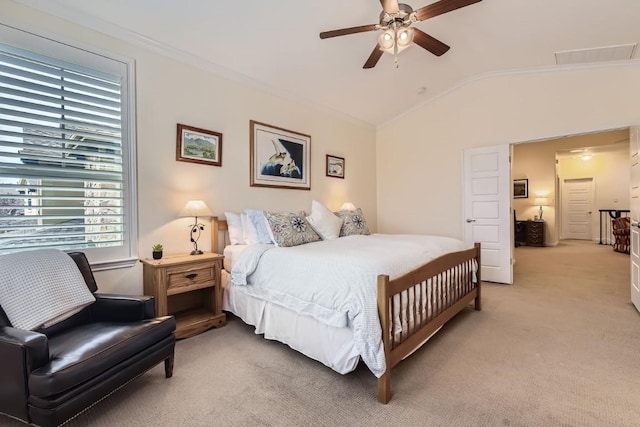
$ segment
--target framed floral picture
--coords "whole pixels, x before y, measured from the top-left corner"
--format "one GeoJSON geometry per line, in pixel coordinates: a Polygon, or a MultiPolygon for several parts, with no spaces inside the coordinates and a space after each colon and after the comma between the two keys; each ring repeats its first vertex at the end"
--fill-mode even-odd
{"type": "Polygon", "coordinates": [[[331,155],[326,155],[326,176],[340,178],[344,179],[345,175],[345,160],[344,158],[331,155]]]}
{"type": "Polygon", "coordinates": [[[177,124],[176,160],[181,161],[204,164],[215,166],[221,166],[222,146],[222,134],[217,132],[207,130],[181,124],[177,124]]]}
{"type": "Polygon", "coordinates": [[[310,190],[310,150],[311,136],[278,127],[250,120],[250,186],[310,190]]]}

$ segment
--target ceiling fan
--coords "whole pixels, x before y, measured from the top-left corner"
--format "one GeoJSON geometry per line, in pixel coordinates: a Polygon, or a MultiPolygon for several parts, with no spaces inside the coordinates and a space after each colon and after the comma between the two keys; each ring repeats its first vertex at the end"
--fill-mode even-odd
{"type": "Polygon", "coordinates": [[[322,32],[320,34],[321,39],[377,30],[383,31],[378,38],[378,43],[365,63],[363,68],[367,69],[375,66],[384,52],[393,54],[396,67],[398,67],[397,54],[414,43],[427,50],[437,56],[441,56],[449,50],[449,46],[417,28],[411,27],[413,23],[431,18],[482,1],[480,0],[442,0],[418,9],[414,11],[411,6],[401,3],[396,0],[380,0],[383,10],[380,14],[379,24],[366,25],[322,32]]]}

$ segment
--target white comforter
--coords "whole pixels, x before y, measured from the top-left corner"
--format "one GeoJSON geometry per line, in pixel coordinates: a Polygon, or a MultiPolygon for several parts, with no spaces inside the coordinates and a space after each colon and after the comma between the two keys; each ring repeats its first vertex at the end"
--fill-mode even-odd
{"type": "Polygon", "coordinates": [[[253,245],[247,248],[234,265],[231,275],[232,286],[243,286],[246,293],[283,306],[302,314],[311,316],[322,322],[335,327],[352,326],[356,345],[364,362],[378,378],[386,370],[381,332],[377,309],[377,275],[386,273],[393,279],[445,253],[467,249],[468,245],[461,241],[443,236],[374,234],[369,236],[350,236],[332,240],[316,242],[288,248],[276,247],[272,245],[253,245]]]}

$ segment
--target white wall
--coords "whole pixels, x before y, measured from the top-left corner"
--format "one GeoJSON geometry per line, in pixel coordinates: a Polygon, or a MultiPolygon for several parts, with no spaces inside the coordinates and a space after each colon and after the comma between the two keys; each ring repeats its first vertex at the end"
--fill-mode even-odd
{"type": "Polygon", "coordinates": [[[465,84],[388,124],[377,131],[378,230],[382,232],[406,232],[437,233],[463,238],[462,215],[462,161],[464,149],[537,140],[573,134],[625,127],[633,123],[640,123],[640,62],[636,61],[614,66],[573,69],[559,69],[555,72],[544,71],[488,77],[465,84]]]}
{"type": "MultiPolygon", "coordinates": [[[[162,242],[166,254],[183,253],[192,250],[188,235],[190,218],[176,218],[179,211],[189,199],[203,199],[216,215],[222,216],[225,210],[238,211],[244,208],[256,208],[281,211],[310,210],[311,200],[316,199],[337,210],[346,199],[362,208],[372,228],[376,228],[375,153],[375,129],[290,100],[280,98],[250,86],[221,78],[209,72],[61,20],[14,3],[3,1],[0,21],[36,32],[76,41],[135,59],[136,64],[139,248],[139,257],[150,257],[152,244],[162,242]],[[249,187],[249,123],[251,119],[306,134],[311,136],[311,191],[249,187]],[[175,161],[177,122],[223,133],[222,168],[175,161]],[[325,153],[345,157],[345,179],[325,177],[325,153]]],[[[97,277],[101,292],[142,293],[142,270],[139,264],[133,268],[99,272],[97,277]]],[[[209,226],[198,243],[203,250],[210,250],[209,226]]]]}

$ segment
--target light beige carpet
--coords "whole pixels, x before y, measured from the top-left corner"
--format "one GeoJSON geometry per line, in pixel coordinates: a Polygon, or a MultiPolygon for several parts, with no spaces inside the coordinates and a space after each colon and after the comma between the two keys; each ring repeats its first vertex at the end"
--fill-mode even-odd
{"type": "MultiPolygon", "coordinates": [[[[155,368],[69,424],[75,426],[339,426],[640,426],[640,316],[629,302],[629,256],[613,252],[610,246],[566,241],[555,248],[517,247],[514,286],[486,284],[483,290],[483,312],[468,309],[456,317],[437,334],[426,345],[394,370],[392,382],[393,398],[387,406],[376,402],[376,380],[363,365],[345,377],[281,344],[264,340],[235,317],[226,326],[177,343],[174,378],[164,379],[162,366],[155,368]]],[[[19,425],[16,421],[0,418],[7,425],[19,425]]]]}

